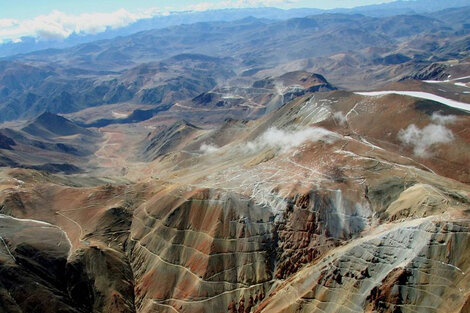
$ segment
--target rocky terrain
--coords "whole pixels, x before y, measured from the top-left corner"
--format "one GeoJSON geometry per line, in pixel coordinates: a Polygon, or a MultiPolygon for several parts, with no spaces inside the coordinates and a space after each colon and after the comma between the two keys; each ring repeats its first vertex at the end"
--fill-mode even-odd
{"type": "MultiPolygon", "coordinates": [[[[48,53],[37,52],[5,60],[0,75],[0,93],[17,111],[3,117],[0,134],[0,312],[140,313],[257,312],[470,312],[470,73],[466,32],[433,17],[409,16],[378,18],[344,14],[315,16],[279,22],[250,19],[234,22],[184,25],[157,32],[152,31],[48,53]],[[172,35],[184,46],[193,41],[201,43],[174,53],[162,43],[155,55],[140,55],[136,47],[172,35]],[[276,47],[261,51],[292,31],[297,34],[283,60],[272,60],[276,47]],[[248,55],[247,35],[257,32],[260,38],[250,37],[259,48],[248,55]],[[229,58],[217,49],[209,56],[201,54],[214,46],[235,51],[229,58]],[[299,47],[309,41],[312,49],[325,42],[317,56],[299,47]],[[199,37],[180,39],[189,26],[199,37]],[[237,33],[238,38],[225,38],[226,28],[237,33]],[[55,102],[64,89],[70,94],[62,102],[55,102]],[[337,38],[345,38],[342,47],[332,47],[337,38]],[[370,48],[381,43],[391,44],[387,49],[370,48]],[[226,42],[212,42],[223,37],[226,42]]],[[[446,18],[462,19],[456,10],[448,10],[446,18]]]]}
{"type": "MultiPolygon", "coordinates": [[[[234,21],[216,21],[182,25],[145,31],[126,36],[88,43],[61,50],[47,50],[6,57],[0,60],[0,122],[33,118],[44,111],[63,114],[75,113],[84,109],[108,105],[120,106],[133,105],[138,117],[120,122],[133,122],[148,118],[206,93],[217,94],[228,99],[233,95],[245,97],[244,106],[253,106],[253,100],[270,103],[268,107],[277,107],[265,99],[259,100],[258,88],[252,84],[269,77],[278,78],[277,91],[300,84],[296,82],[292,85],[278,84],[281,80],[295,81],[294,77],[282,77],[287,73],[309,72],[324,75],[333,87],[351,90],[381,88],[388,83],[412,77],[420,78],[438,76],[440,72],[426,74],[430,67],[448,65],[468,59],[470,34],[465,17],[469,15],[470,9],[466,6],[423,15],[414,14],[380,17],[356,14],[326,13],[284,20],[273,20],[249,17],[234,21]]],[[[87,125],[101,127],[113,123],[114,116],[101,113],[102,122],[87,125]]],[[[248,107],[246,111],[238,114],[237,118],[252,118],[253,110],[248,107]]]]}
{"type": "MultiPolygon", "coordinates": [[[[93,178],[93,174],[57,175],[23,169],[3,170],[1,187],[2,255],[1,271],[2,305],[7,312],[90,312],[312,312],[413,311],[441,312],[451,309],[464,312],[468,302],[468,267],[470,190],[469,186],[470,114],[441,103],[400,95],[364,96],[342,91],[305,94],[258,120],[244,123],[229,120],[214,129],[205,129],[184,121],[164,128],[134,146],[135,153],[143,153],[147,162],[127,160],[127,172],[119,172],[114,163],[103,163],[101,172],[125,178],[122,183],[112,178],[93,178]],[[412,126],[420,130],[432,127],[443,128],[452,138],[421,146],[422,142],[403,141],[403,133],[412,126]],[[23,297],[33,285],[37,287],[33,297],[23,297]],[[42,308],[42,298],[47,294],[50,302],[42,308]]],[[[125,150],[112,150],[125,158],[125,150]]]]}

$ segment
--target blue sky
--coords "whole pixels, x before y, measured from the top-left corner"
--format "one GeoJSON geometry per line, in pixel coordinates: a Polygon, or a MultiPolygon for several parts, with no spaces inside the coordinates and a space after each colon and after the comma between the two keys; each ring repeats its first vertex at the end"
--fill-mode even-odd
{"type": "Polygon", "coordinates": [[[111,12],[122,8],[131,11],[141,10],[154,7],[167,8],[178,10],[184,10],[199,3],[211,3],[221,6],[229,2],[235,3],[244,2],[248,7],[252,2],[253,6],[270,5],[283,8],[296,7],[312,7],[325,9],[339,7],[350,7],[378,3],[389,2],[392,0],[288,0],[284,1],[268,0],[235,0],[231,1],[221,0],[20,0],[16,1],[8,0],[0,0],[0,18],[27,19],[33,18],[39,15],[47,14],[54,10],[58,10],[70,14],[76,14],[98,12],[111,12]]]}
{"type": "Polygon", "coordinates": [[[30,36],[43,40],[56,39],[60,40],[66,38],[72,34],[93,34],[102,32],[109,28],[115,29],[126,26],[140,19],[148,18],[164,14],[168,14],[172,11],[191,10],[202,11],[211,9],[261,7],[266,6],[284,8],[300,8],[305,7],[327,9],[342,7],[350,7],[394,1],[392,0],[15,0],[0,0],[0,43],[9,41],[20,42],[22,37],[30,36]]]}

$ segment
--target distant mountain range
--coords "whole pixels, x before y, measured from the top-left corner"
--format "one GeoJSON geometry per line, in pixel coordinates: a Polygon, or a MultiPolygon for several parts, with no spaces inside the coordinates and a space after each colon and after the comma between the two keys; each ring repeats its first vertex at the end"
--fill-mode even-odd
{"type": "MultiPolygon", "coordinates": [[[[422,76],[421,71],[436,62],[441,62],[468,57],[470,53],[470,30],[466,18],[470,13],[470,7],[433,12],[423,15],[402,15],[379,17],[340,13],[326,13],[285,20],[274,20],[250,17],[235,21],[201,22],[139,32],[131,35],[86,43],[63,49],[50,49],[12,56],[0,60],[0,122],[32,118],[45,111],[66,114],[93,107],[123,103],[147,107],[135,107],[135,113],[117,122],[131,122],[148,118],[177,104],[192,107],[196,104],[190,100],[209,93],[218,101],[203,101],[215,106],[231,107],[235,96],[243,98],[247,106],[243,117],[253,116],[253,111],[262,112],[265,108],[253,108],[249,101],[256,98],[256,81],[280,76],[288,72],[303,71],[322,74],[332,85],[345,89],[369,89],[406,78],[422,76]]],[[[269,94],[283,96],[291,92],[284,83],[270,86],[269,94]]],[[[108,116],[97,118],[87,125],[101,126],[116,122],[108,116]]],[[[267,105],[273,109],[284,102],[279,100],[267,105]]],[[[270,100],[263,99],[255,102],[268,104],[270,100]]],[[[445,68],[438,75],[444,75],[445,68]]]]}
{"type": "Polygon", "coordinates": [[[103,32],[95,34],[73,34],[67,38],[62,40],[39,40],[34,37],[23,37],[20,42],[7,41],[0,45],[0,57],[4,57],[17,54],[47,49],[61,49],[74,46],[78,44],[86,43],[99,40],[110,39],[120,36],[126,36],[139,32],[154,29],[161,29],[173,26],[203,22],[225,21],[227,22],[234,21],[249,17],[272,20],[285,20],[293,18],[326,13],[360,14],[375,17],[382,17],[403,14],[425,14],[436,11],[451,8],[466,6],[470,5],[470,0],[451,0],[447,1],[435,0],[411,0],[409,1],[398,1],[383,4],[363,6],[350,9],[343,9],[323,10],[311,8],[293,9],[286,10],[275,8],[263,8],[229,9],[213,10],[198,12],[191,11],[177,12],[173,12],[169,15],[143,19],[137,21],[125,27],[114,29],[110,28],[103,32]]]}

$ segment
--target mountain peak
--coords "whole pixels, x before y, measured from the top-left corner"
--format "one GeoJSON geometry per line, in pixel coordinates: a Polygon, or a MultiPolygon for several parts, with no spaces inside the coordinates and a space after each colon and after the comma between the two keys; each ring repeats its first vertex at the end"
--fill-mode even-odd
{"type": "Polygon", "coordinates": [[[70,122],[69,120],[60,115],[58,115],[49,111],[45,111],[36,118],[36,121],[45,122],[43,123],[56,122],[63,123],[70,122]]]}
{"type": "Polygon", "coordinates": [[[37,117],[37,118],[22,129],[25,132],[34,136],[38,136],[46,138],[50,137],[65,136],[69,136],[79,134],[88,135],[92,135],[92,132],[59,115],[53,113],[46,111],[37,117]]]}

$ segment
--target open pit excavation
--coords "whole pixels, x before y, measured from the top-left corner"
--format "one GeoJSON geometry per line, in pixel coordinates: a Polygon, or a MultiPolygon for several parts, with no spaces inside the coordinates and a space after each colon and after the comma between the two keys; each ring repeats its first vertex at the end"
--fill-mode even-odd
{"type": "Polygon", "coordinates": [[[470,35],[467,18],[470,14],[470,4],[465,0],[415,0],[336,10],[255,8],[176,12],[155,16],[126,15],[131,24],[99,26],[90,34],[77,23],[76,32],[60,42],[45,38],[1,43],[3,23],[0,19],[0,79],[0,313],[313,313],[470,313],[470,35]]]}

